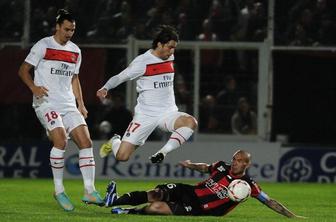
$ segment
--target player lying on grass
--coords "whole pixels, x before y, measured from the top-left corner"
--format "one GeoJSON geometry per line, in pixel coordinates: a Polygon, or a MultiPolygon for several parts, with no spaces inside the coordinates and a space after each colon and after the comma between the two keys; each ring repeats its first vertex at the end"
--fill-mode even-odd
{"type": "Polygon", "coordinates": [[[174,183],[159,185],[154,189],[149,191],[136,191],[128,193],[118,197],[116,191],[116,183],[111,181],[107,188],[107,193],[105,197],[105,206],[108,207],[120,205],[137,205],[150,203],[142,208],[112,208],[111,212],[117,214],[136,214],[169,215],[204,215],[221,216],[226,214],[235,208],[241,202],[235,202],[229,198],[227,188],[231,181],[238,179],[246,181],[251,186],[251,196],[257,199],[262,203],[278,213],[290,218],[304,218],[293,213],[276,200],[272,199],[264,192],[260,188],[256,182],[246,175],[246,171],[251,162],[251,157],[249,153],[243,150],[239,150],[234,153],[231,164],[219,161],[211,165],[203,163],[193,163],[189,160],[184,161],[179,164],[184,167],[202,172],[206,172],[210,173],[209,178],[195,185],[191,185],[180,183],[174,183]]]}

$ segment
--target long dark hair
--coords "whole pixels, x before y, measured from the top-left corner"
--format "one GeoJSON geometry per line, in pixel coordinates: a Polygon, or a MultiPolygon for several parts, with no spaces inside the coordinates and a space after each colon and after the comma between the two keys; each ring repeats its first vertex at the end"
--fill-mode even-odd
{"type": "Polygon", "coordinates": [[[177,42],[179,41],[179,37],[177,32],[175,28],[171,26],[167,25],[161,25],[155,30],[154,35],[154,36],[152,44],[152,49],[158,48],[157,47],[157,45],[160,41],[161,44],[164,44],[172,40],[173,40],[177,42]]]}

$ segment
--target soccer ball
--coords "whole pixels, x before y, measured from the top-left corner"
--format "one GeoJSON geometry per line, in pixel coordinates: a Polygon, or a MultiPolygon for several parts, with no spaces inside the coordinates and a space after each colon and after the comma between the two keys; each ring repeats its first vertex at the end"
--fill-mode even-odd
{"type": "Polygon", "coordinates": [[[249,184],[245,181],[240,179],[236,179],[231,182],[228,187],[228,195],[231,200],[236,202],[240,202],[244,201],[250,196],[251,192],[251,188],[249,184]]]}

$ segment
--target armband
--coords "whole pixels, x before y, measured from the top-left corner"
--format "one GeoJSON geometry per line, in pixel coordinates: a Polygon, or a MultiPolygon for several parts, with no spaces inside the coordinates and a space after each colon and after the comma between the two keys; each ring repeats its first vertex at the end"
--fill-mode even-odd
{"type": "Polygon", "coordinates": [[[263,203],[265,203],[268,199],[269,201],[269,198],[267,194],[262,191],[261,191],[257,197],[256,198],[263,203]]]}

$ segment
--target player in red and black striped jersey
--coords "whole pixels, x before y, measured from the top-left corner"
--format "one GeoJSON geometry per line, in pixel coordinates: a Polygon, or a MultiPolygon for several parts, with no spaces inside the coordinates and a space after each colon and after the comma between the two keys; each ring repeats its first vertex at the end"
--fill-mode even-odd
{"type": "MultiPolygon", "coordinates": [[[[202,209],[212,215],[222,215],[227,213],[240,203],[232,201],[228,197],[227,192],[227,188],[232,181],[236,179],[239,179],[247,181],[251,188],[251,197],[257,197],[261,191],[259,187],[249,176],[245,175],[242,176],[233,174],[231,171],[231,165],[222,161],[217,161],[219,162],[214,163],[207,168],[210,174],[209,178],[197,184],[194,188],[194,192],[195,192],[202,209]]],[[[186,164],[192,164],[187,162],[186,164]]]]}
{"type": "Polygon", "coordinates": [[[257,183],[246,174],[246,171],[250,165],[251,161],[251,156],[248,152],[241,150],[237,150],[233,156],[231,164],[219,161],[210,165],[205,163],[193,163],[189,160],[179,163],[184,167],[202,172],[206,172],[210,173],[209,178],[193,186],[188,184],[178,183],[173,183],[158,185],[155,189],[148,191],[138,191],[127,193],[116,199],[116,184],[113,182],[109,184],[107,194],[105,198],[105,206],[130,205],[137,205],[145,203],[151,203],[143,208],[131,208],[127,209],[119,208],[113,208],[111,213],[146,214],[177,215],[204,215],[221,216],[226,214],[236,207],[239,203],[231,200],[228,195],[227,188],[232,180],[239,179],[246,181],[251,186],[251,196],[255,198],[276,212],[288,217],[302,217],[296,215],[290,211],[284,206],[276,200],[272,199],[264,192],[260,188],[257,183]]]}

